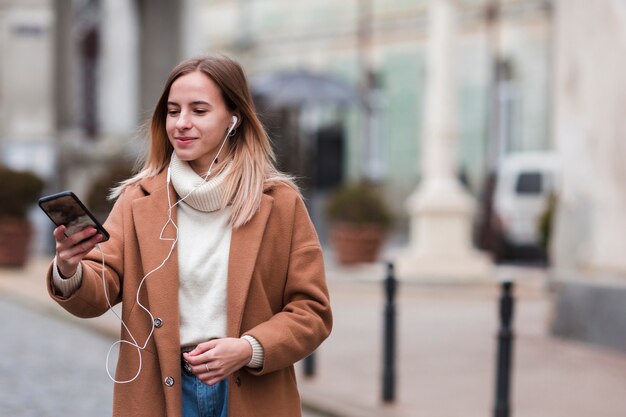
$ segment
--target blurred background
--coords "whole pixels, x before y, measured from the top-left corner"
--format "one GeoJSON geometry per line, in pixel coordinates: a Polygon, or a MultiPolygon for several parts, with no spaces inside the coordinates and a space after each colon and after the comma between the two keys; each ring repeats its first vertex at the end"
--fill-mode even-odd
{"type": "MultiPolygon", "coordinates": [[[[550,287],[550,332],[626,353],[626,216],[626,79],[626,1],[622,0],[91,0],[0,0],[0,163],[7,168],[32,172],[44,181],[40,194],[71,189],[104,219],[110,207],[105,199],[108,188],[131,173],[135,159],[147,141],[141,128],[149,118],[170,69],[181,60],[199,54],[223,54],[237,59],[246,69],[257,108],[271,136],[280,168],[298,176],[323,244],[334,252],[340,244],[331,242],[333,215],[327,208],[345,186],[366,185],[386,208],[387,237],[375,258],[398,259],[401,280],[462,280],[471,274],[473,281],[498,277],[504,264],[539,267],[550,287]]],[[[52,250],[49,220],[32,207],[27,216],[35,232],[28,254],[49,256],[52,250]]],[[[14,197],[0,190],[0,206],[14,197]]]]}
{"type": "MultiPolygon", "coordinates": [[[[1,157],[4,164],[33,169],[46,179],[47,190],[70,188],[84,198],[101,199],[111,180],[125,177],[144,140],[137,128],[148,119],[168,73],[179,60],[201,53],[230,55],[240,61],[248,72],[260,112],[273,138],[279,166],[299,176],[310,197],[321,234],[325,237],[324,217],[315,205],[331,189],[343,183],[365,180],[382,184],[399,229],[406,229],[408,218],[404,204],[423,174],[427,72],[428,0],[358,1],[149,1],[95,0],[29,1],[2,1],[1,157]]],[[[567,81],[582,90],[586,79],[572,61],[569,45],[570,30],[580,13],[571,4],[561,11],[556,1],[465,0],[454,2],[458,16],[454,29],[458,38],[451,53],[456,112],[450,115],[454,130],[452,170],[477,200],[492,198],[488,180],[506,155],[525,151],[548,152],[559,151],[574,140],[570,118],[578,120],[578,115],[556,114],[560,102],[567,99],[567,81]],[[567,116],[568,133],[556,123],[567,116]],[[559,61],[568,67],[556,72],[559,61]]],[[[593,262],[599,255],[588,247],[585,262],[593,262]]],[[[614,141],[608,138],[602,147],[610,155],[614,141]]],[[[606,8],[620,8],[620,2],[608,2],[606,8]]]]}

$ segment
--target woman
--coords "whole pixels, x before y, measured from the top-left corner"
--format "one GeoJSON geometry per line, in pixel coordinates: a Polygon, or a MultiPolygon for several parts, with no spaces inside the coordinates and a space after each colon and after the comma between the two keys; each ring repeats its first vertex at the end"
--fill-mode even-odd
{"type": "Polygon", "coordinates": [[[320,244],[300,195],[290,178],[275,169],[270,142],[255,112],[243,69],[229,58],[199,57],[182,62],[170,73],[150,123],[150,148],[141,171],[111,192],[117,201],[105,225],[111,239],[101,245],[103,255],[94,248],[103,238],[90,227],[66,238],[64,225],[54,230],[57,254],[48,274],[50,296],[68,311],[80,317],[95,317],[107,311],[110,303],[122,303],[122,337],[115,379],[114,416],[253,416],[292,417],[302,415],[293,364],[313,352],[330,333],[332,321],[320,244]]]}

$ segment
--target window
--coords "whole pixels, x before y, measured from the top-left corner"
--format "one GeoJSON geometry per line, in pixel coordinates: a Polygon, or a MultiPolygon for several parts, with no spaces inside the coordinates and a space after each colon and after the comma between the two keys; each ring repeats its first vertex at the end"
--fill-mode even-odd
{"type": "Polygon", "coordinates": [[[536,195],[542,193],[543,185],[543,175],[539,172],[523,172],[518,176],[515,190],[517,194],[528,195],[536,195]]]}

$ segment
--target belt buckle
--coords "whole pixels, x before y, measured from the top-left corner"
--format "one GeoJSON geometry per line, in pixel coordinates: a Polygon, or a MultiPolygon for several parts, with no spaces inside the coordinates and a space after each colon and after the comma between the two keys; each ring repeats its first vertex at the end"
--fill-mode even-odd
{"type": "Polygon", "coordinates": [[[193,371],[192,373],[191,365],[183,359],[182,368],[186,375],[187,374],[189,376],[193,376],[193,371]]]}
{"type": "Polygon", "coordinates": [[[181,352],[181,365],[182,369],[185,373],[186,374],[190,376],[193,376],[191,365],[184,359],[183,354],[184,353],[192,350],[194,349],[183,349],[181,352]]]}

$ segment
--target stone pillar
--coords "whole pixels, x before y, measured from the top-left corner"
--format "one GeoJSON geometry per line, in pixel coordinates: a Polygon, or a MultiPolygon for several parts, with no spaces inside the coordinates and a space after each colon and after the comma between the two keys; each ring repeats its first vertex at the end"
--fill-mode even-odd
{"type": "MultiPolygon", "coordinates": [[[[2,65],[0,72],[0,139],[6,147],[10,148],[4,156],[12,164],[28,168],[33,156],[32,147],[48,147],[52,141],[54,128],[53,95],[53,64],[54,18],[49,1],[42,0],[23,5],[16,1],[7,3],[0,11],[0,61],[2,65]]],[[[40,169],[40,164],[32,161],[32,169],[40,169]]]]}
{"type": "MultiPolygon", "coordinates": [[[[181,26],[180,41],[181,59],[185,59],[194,56],[210,52],[206,40],[200,33],[204,33],[199,30],[203,24],[202,18],[203,4],[202,0],[182,0],[180,14],[181,12],[181,26]]],[[[248,13],[252,13],[249,0],[244,0],[245,5],[248,9],[248,13]]],[[[243,20],[241,25],[247,24],[246,29],[250,31],[250,22],[243,20]]],[[[239,0],[239,4],[243,1],[239,0]]],[[[240,30],[244,30],[242,27],[240,30]]]]}
{"type": "Polygon", "coordinates": [[[100,22],[101,49],[99,67],[98,99],[100,130],[102,136],[108,139],[109,145],[112,138],[121,138],[126,139],[134,133],[139,122],[139,40],[139,21],[136,2],[126,0],[106,0],[101,3],[101,18],[100,22]]]}
{"type": "Polygon", "coordinates": [[[181,60],[181,26],[182,0],[152,0],[138,2],[138,11],[141,24],[139,36],[140,62],[140,75],[139,79],[140,87],[139,108],[140,114],[151,116],[153,110],[157,100],[161,93],[167,77],[171,69],[181,60]]]}
{"type": "Polygon", "coordinates": [[[471,225],[475,202],[456,178],[457,126],[454,57],[455,11],[451,0],[433,0],[431,4],[427,66],[426,105],[424,141],[423,181],[407,201],[407,207],[411,218],[409,247],[398,255],[396,262],[399,278],[406,280],[455,280],[463,281],[487,278],[490,274],[491,264],[486,256],[473,249],[471,242],[471,225]]]}
{"type": "Polygon", "coordinates": [[[605,0],[589,3],[580,0],[569,2],[561,0],[556,2],[558,14],[555,24],[556,31],[555,58],[556,72],[554,90],[554,128],[556,149],[561,159],[561,192],[559,196],[552,248],[552,259],[557,270],[591,273],[608,273],[621,275],[626,283],[626,258],[623,253],[626,242],[626,187],[626,121],[622,110],[626,104],[626,86],[622,72],[613,70],[626,66],[626,4],[605,0]],[[576,31],[589,18],[602,23],[602,30],[585,35],[576,31]]]}

